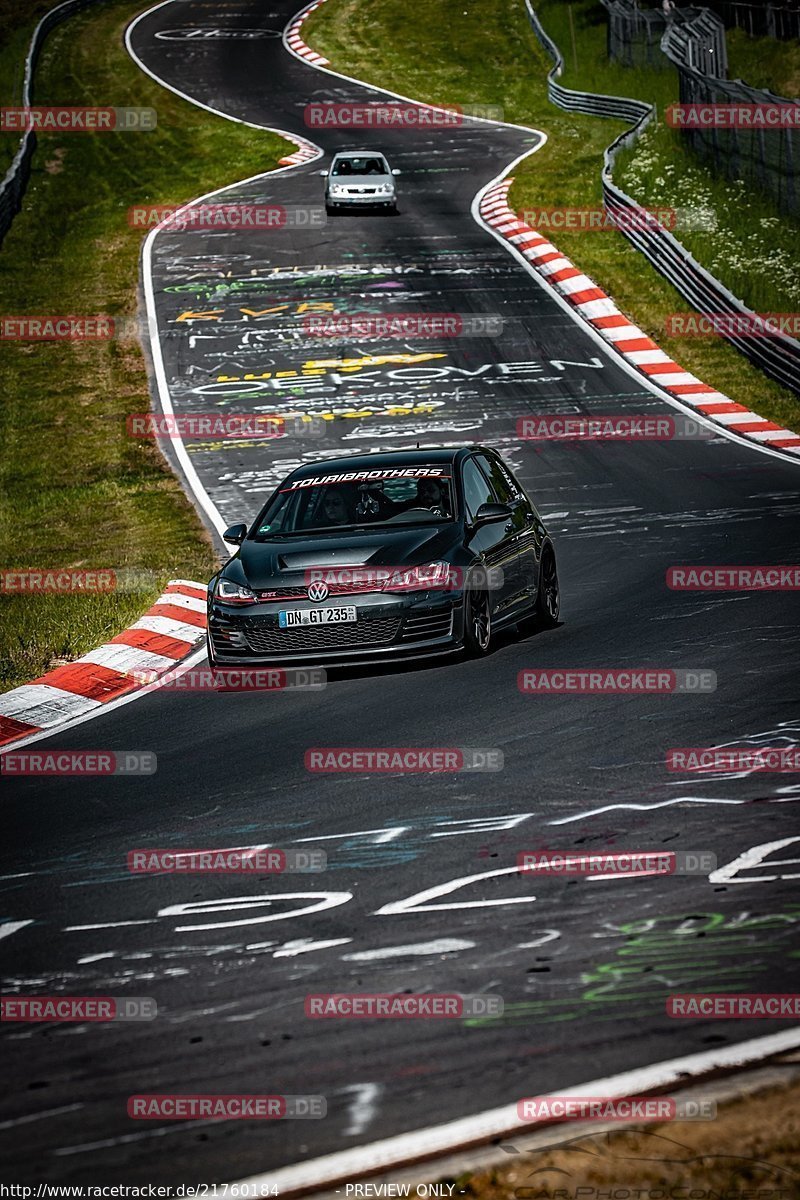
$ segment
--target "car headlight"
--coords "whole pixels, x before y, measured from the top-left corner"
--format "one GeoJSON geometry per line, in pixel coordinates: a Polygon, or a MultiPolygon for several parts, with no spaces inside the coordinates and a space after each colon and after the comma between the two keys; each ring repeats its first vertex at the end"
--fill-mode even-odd
{"type": "Polygon", "coordinates": [[[335,184],[331,186],[331,194],[336,195],[340,195],[345,194],[346,189],[344,185],[339,184],[335,184]]]}
{"type": "Polygon", "coordinates": [[[449,590],[455,586],[456,571],[449,563],[438,561],[394,572],[382,586],[382,591],[406,591],[449,590]]]}
{"type": "Polygon", "coordinates": [[[257,603],[257,598],[254,592],[249,588],[222,577],[217,580],[215,591],[215,597],[223,603],[237,605],[247,605],[257,603]]]}

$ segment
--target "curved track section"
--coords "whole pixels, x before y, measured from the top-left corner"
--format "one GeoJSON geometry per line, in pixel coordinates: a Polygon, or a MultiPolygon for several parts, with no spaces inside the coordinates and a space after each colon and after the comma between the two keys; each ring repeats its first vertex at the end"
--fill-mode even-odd
{"type": "MultiPolygon", "coordinates": [[[[358,142],[381,146],[403,173],[400,216],[339,216],[324,227],[265,232],[159,233],[151,242],[152,293],[169,402],[177,413],[221,410],[315,415],[325,423],[325,439],[186,445],[192,469],[222,522],[251,517],[282,474],[297,462],[379,448],[487,440],[507,453],[558,540],[565,624],[538,636],[503,638],[486,661],[340,675],[322,693],[230,694],[153,693],[50,741],[60,748],[150,749],[159,761],[150,778],[16,780],[4,790],[5,981],[21,991],[154,995],[160,1016],[150,1024],[5,1028],[4,1158],[10,1175],[63,1182],[207,1182],[249,1176],[548,1092],[786,1029],[786,1021],[671,1021],[664,1013],[669,991],[798,991],[797,905],[792,903],[800,791],[796,776],[736,775],[680,778],[663,767],[670,746],[795,744],[799,738],[793,677],[800,639],[796,599],[782,593],[685,594],[666,589],[665,570],[678,563],[791,563],[796,556],[800,495],[797,466],[720,436],[706,442],[521,444],[515,422],[527,413],[662,413],[672,410],[608,356],[470,213],[475,194],[538,141],[536,132],[472,123],[453,130],[360,132],[358,142]],[[326,874],[261,878],[129,876],[125,855],[140,844],[179,847],[267,844],[326,850],[326,874]],[[502,315],[502,335],[433,343],[320,343],[304,330],[307,312],[375,308],[502,315]],[[578,850],[608,847],[713,851],[722,875],[568,881],[517,875],[517,851],[538,846],[578,850]],[[309,776],[303,764],[309,746],[493,746],[504,752],[504,771],[451,777],[309,776]],[[407,991],[501,993],[506,1015],[492,1022],[311,1021],[303,1015],[306,993],[407,991]],[[128,1120],[125,1100],[135,1092],[324,1094],[328,1119],[302,1122],[153,1123],[128,1120]],[[522,668],[697,667],[717,673],[718,689],[708,696],[521,695],[516,680],[522,668]]],[[[307,130],[302,115],[309,101],[375,99],[380,93],[320,72],[286,54],[278,37],[293,11],[239,0],[171,0],[136,21],[131,46],[153,73],[199,102],[255,125],[279,125],[332,151],[353,141],[345,131],[307,130]],[[263,30],[265,37],[176,40],[161,33],[204,26],[263,30]]],[[[321,204],[318,164],[244,182],[225,196],[288,205],[321,204]]]]}

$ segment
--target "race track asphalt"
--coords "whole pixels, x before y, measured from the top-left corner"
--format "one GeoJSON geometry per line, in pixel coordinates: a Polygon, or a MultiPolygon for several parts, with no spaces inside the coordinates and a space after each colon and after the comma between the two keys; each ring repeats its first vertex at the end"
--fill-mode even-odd
{"type": "MultiPolygon", "coordinates": [[[[668,414],[675,411],[615,363],[470,214],[475,193],[539,139],[536,133],[473,123],[441,130],[359,130],[358,144],[381,147],[399,170],[400,214],[335,215],[323,226],[261,231],[159,232],[152,248],[153,283],[168,392],[177,413],[225,411],[316,415],[325,437],[187,444],[190,463],[225,522],[251,518],[286,471],[300,462],[379,449],[483,441],[507,454],[555,537],[562,587],[562,623],[555,631],[501,637],[487,660],[339,672],[323,691],[241,694],[153,693],[39,744],[43,747],[155,751],[158,771],[146,778],[4,780],[3,922],[32,922],[2,938],[6,992],[154,996],[159,1018],[149,1023],[4,1026],[5,1088],[0,1108],[5,1176],[26,1181],[177,1184],[231,1180],[623,1070],[785,1029],[786,1020],[671,1020],[664,1008],[669,992],[789,992],[798,989],[796,866],[749,868],[720,883],[704,875],[596,880],[530,877],[513,871],[518,851],[531,848],[711,851],[721,868],[754,846],[800,836],[798,776],[756,773],[685,777],[665,770],[669,748],[707,745],[786,746],[797,744],[798,603],[795,592],[670,592],[664,574],[674,564],[787,564],[797,561],[800,466],[720,436],[696,441],[528,444],[516,438],[516,420],[526,414],[668,414]],[[222,847],[261,844],[326,850],[326,873],[268,877],[132,876],[125,864],[133,847],[222,847]],[[326,1120],[135,1123],[125,1110],[132,1093],[310,1093],[327,1097],[326,1120]],[[494,1021],[313,1021],[303,1014],[308,992],[499,993],[506,1015],[494,1021]],[[373,309],[501,315],[502,335],[407,342],[322,340],[307,333],[303,318],[325,303],[346,314],[373,309]],[[504,752],[504,770],[462,775],[310,775],[303,764],[308,747],[492,747],[504,752]],[[520,694],[516,677],[523,668],[650,667],[715,671],[715,692],[640,696],[520,694]],[[403,911],[384,911],[427,890],[476,875],[480,878],[403,911]]],[[[320,169],[354,134],[303,123],[309,101],[374,99],[381,94],[316,71],[287,54],[279,37],[294,5],[173,0],[137,21],[132,49],[154,74],[197,100],[251,123],[296,132],[322,146],[325,159],[228,190],[223,199],[303,207],[322,205],[320,169]],[[250,29],[270,35],[243,39],[159,34],[198,28],[250,29]]],[[[793,845],[770,858],[797,858],[793,845]]]]}

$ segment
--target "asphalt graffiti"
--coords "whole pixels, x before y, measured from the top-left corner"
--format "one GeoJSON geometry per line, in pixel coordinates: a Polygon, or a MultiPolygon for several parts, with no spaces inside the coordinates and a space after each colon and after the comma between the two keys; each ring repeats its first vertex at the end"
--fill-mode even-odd
{"type": "MultiPolygon", "coordinates": [[[[580,975],[580,996],[555,994],[506,1004],[501,1023],[512,1025],[545,1024],[574,1021],[626,1021],[639,1018],[651,1020],[663,1013],[665,996],[671,991],[734,991],[757,976],[776,971],[783,960],[796,956],[796,928],[800,920],[800,906],[790,905],[781,911],[765,914],[742,911],[729,915],[718,912],[663,916],[602,927],[595,938],[622,939],[612,958],[599,962],[580,975]]],[[[550,985],[551,993],[568,991],[563,983],[550,985]]],[[[465,1024],[478,1027],[487,1022],[476,1017],[465,1024]]],[[[537,990],[542,990],[541,977],[537,976],[537,990]]]]}

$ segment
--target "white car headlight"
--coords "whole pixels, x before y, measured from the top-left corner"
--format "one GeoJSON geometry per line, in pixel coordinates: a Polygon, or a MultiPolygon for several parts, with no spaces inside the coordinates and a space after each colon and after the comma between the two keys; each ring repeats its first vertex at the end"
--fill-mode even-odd
{"type": "Polygon", "coordinates": [[[441,561],[429,563],[396,571],[382,585],[381,590],[392,592],[410,592],[434,590],[451,591],[457,586],[458,572],[448,563],[441,561]]]}
{"type": "Polygon", "coordinates": [[[217,580],[215,591],[216,598],[225,604],[244,605],[257,603],[257,598],[254,592],[249,588],[222,577],[217,580]]]}

